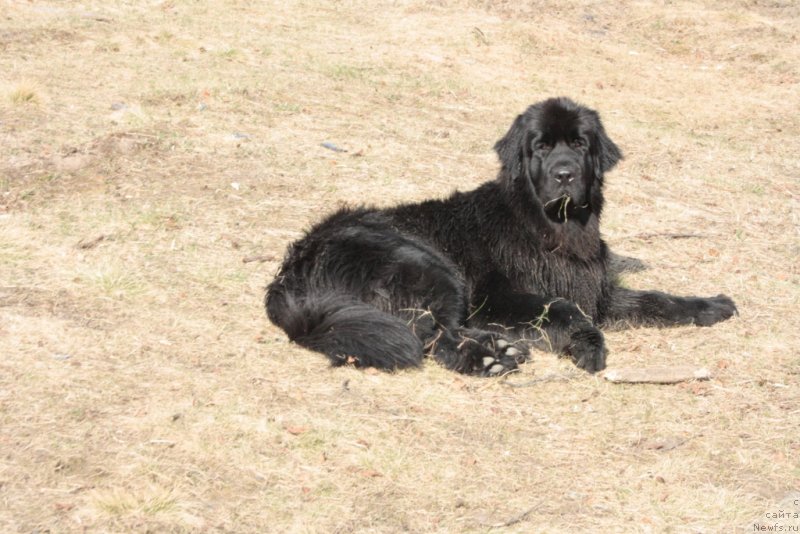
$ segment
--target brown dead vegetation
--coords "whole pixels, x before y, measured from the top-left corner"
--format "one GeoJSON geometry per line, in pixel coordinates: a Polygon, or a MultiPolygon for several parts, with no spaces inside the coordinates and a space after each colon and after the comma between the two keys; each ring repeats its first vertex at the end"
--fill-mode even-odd
{"type": "Polygon", "coordinates": [[[322,3],[244,2],[77,3],[0,1],[0,525],[3,532],[553,532],[564,530],[626,532],[724,532],[798,520],[769,518],[780,510],[800,512],[792,498],[800,488],[800,215],[799,21],[796,3],[779,1],[593,2],[411,1],[384,5],[355,1],[322,3]],[[613,385],[543,353],[507,379],[485,380],[453,375],[430,363],[422,371],[388,374],[328,368],[323,358],[290,345],[265,319],[260,300],[287,244],[320,215],[342,203],[363,202],[384,205],[472,188],[497,172],[491,146],[526,105],[551,95],[567,95],[598,109],[627,158],[609,177],[604,234],[615,251],[644,260],[650,269],[625,275],[627,285],[683,293],[730,294],[742,316],[709,329],[631,330],[608,333],[613,366],[686,365],[710,369],[712,380],[674,385],[613,385]],[[325,141],[348,151],[335,152],[320,146],[325,141]]]}

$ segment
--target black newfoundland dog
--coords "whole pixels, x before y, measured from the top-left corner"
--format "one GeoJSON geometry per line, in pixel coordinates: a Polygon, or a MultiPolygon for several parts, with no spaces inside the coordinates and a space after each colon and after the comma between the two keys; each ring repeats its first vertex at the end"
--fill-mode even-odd
{"type": "Polygon", "coordinates": [[[492,376],[510,371],[527,358],[529,345],[570,356],[577,366],[593,373],[606,367],[606,348],[600,326],[616,323],[635,325],[712,325],[737,313],[733,301],[723,294],[712,298],[680,297],[654,291],[637,291],[618,286],[609,270],[609,252],[599,233],[604,175],[618,163],[622,153],[607,135],[596,112],[565,98],[553,98],[534,105],[517,118],[506,135],[494,145],[502,165],[497,178],[470,192],[457,192],[448,198],[384,209],[358,208],[338,210],[289,247],[278,276],[268,287],[265,301],[268,317],[299,345],[326,355],[334,365],[348,364],[392,370],[420,365],[424,356],[429,354],[445,367],[463,373],[492,376]]]}

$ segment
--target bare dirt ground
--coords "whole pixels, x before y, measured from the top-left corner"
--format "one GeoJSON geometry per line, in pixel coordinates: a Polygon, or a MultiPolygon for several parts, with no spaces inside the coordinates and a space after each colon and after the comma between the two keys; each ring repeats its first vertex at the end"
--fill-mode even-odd
{"type": "Polygon", "coordinates": [[[791,0],[591,2],[420,1],[373,2],[96,2],[0,0],[0,532],[729,532],[769,525],[800,530],[800,433],[800,8],[791,0]],[[493,143],[528,104],[558,94],[597,108],[627,158],[608,178],[604,236],[615,251],[644,260],[650,268],[624,278],[633,287],[700,295],[729,294],[738,304],[741,316],[709,329],[641,329],[608,333],[612,367],[685,364],[711,369],[713,380],[671,386],[611,384],[542,352],[507,380],[461,377],[429,363],[420,371],[389,374],[329,368],[324,358],[295,347],[265,319],[261,299],[287,244],[324,213],[343,203],[391,204],[467,190],[496,175],[493,143]],[[348,151],[328,151],[326,141],[348,151]]]}

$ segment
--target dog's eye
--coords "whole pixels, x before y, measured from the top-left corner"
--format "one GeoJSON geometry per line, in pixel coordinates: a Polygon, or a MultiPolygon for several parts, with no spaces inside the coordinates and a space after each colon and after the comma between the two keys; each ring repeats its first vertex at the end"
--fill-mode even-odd
{"type": "Polygon", "coordinates": [[[575,148],[582,148],[586,146],[586,143],[584,139],[580,138],[575,138],[572,142],[572,146],[575,148]]]}
{"type": "Polygon", "coordinates": [[[537,141],[539,142],[534,143],[534,149],[538,151],[548,151],[552,148],[550,144],[547,143],[542,141],[537,141]]]}

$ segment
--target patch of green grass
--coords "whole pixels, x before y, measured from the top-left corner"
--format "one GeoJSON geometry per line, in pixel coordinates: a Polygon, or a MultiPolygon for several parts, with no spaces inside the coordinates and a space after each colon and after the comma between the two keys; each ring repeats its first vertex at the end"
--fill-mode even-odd
{"type": "Polygon", "coordinates": [[[332,496],[338,493],[338,489],[333,483],[329,482],[324,482],[313,488],[312,492],[315,496],[320,497],[327,497],[332,496]]]}
{"type": "Polygon", "coordinates": [[[292,448],[300,449],[309,452],[320,452],[324,450],[327,444],[327,442],[319,432],[311,430],[297,436],[293,443],[292,448]]]}
{"type": "Polygon", "coordinates": [[[32,255],[20,247],[14,244],[0,242],[0,263],[7,267],[17,264],[22,264],[31,259],[32,255]]]}
{"type": "Polygon", "coordinates": [[[121,49],[121,45],[114,41],[102,41],[95,46],[95,52],[112,53],[119,52],[121,49]]]}
{"type": "Polygon", "coordinates": [[[181,226],[182,216],[176,213],[169,213],[159,209],[150,208],[142,210],[138,214],[134,214],[129,221],[129,223],[133,229],[146,229],[161,230],[166,229],[170,230],[179,228],[181,226]]]}
{"type": "Polygon", "coordinates": [[[170,494],[163,495],[158,495],[145,499],[141,508],[142,512],[148,515],[154,515],[170,511],[175,509],[177,504],[177,499],[170,494]]]}
{"type": "Polygon", "coordinates": [[[240,50],[233,48],[229,48],[219,51],[218,55],[220,58],[228,60],[233,60],[238,58],[241,54],[240,50]]]}
{"type": "Polygon", "coordinates": [[[133,275],[128,270],[115,266],[108,266],[85,276],[86,280],[107,296],[118,299],[125,299],[142,293],[145,289],[145,284],[141,279],[133,275]]]}
{"type": "Polygon", "coordinates": [[[409,73],[408,76],[399,79],[397,86],[407,93],[409,91],[417,96],[424,97],[419,100],[419,104],[423,105],[427,103],[429,98],[441,98],[451,96],[457,96],[461,97],[470,94],[472,90],[470,86],[463,78],[457,77],[442,77],[438,75],[419,73],[409,73]]]}
{"type": "Polygon", "coordinates": [[[58,224],[58,228],[61,235],[66,236],[74,235],[76,226],[79,221],[79,217],[75,214],[68,211],[64,210],[57,213],[58,224]]]}
{"type": "Polygon", "coordinates": [[[41,97],[35,87],[26,85],[21,85],[12,90],[8,95],[8,98],[13,105],[38,105],[41,101],[41,97]]]}
{"type": "MultiPolygon", "coordinates": [[[[192,264],[195,268],[187,270],[185,273],[186,278],[206,287],[215,287],[219,289],[226,288],[238,288],[247,282],[249,275],[245,270],[206,266],[199,264],[192,264]]],[[[201,249],[201,247],[196,247],[192,248],[192,244],[188,244],[183,247],[183,251],[194,253],[201,249]]]]}
{"type": "Polygon", "coordinates": [[[174,39],[175,35],[171,31],[164,29],[154,36],[154,40],[158,42],[168,43],[174,39]]]}
{"type": "Polygon", "coordinates": [[[273,109],[277,112],[294,114],[295,113],[300,113],[303,108],[300,104],[289,102],[283,101],[279,101],[272,104],[273,109]]]}
{"type": "Polygon", "coordinates": [[[101,510],[113,516],[122,516],[134,513],[139,513],[151,516],[173,511],[177,508],[177,498],[169,491],[153,491],[148,495],[136,495],[118,490],[95,496],[95,505],[101,510]]]}
{"type": "MultiPolygon", "coordinates": [[[[369,473],[373,472],[377,475],[395,478],[401,476],[406,472],[409,458],[413,453],[407,448],[398,448],[387,449],[372,448],[363,455],[360,459],[360,467],[369,473]]],[[[442,466],[432,467],[432,471],[439,472],[442,466]]]]}
{"type": "Polygon", "coordinates": [[[68,412],[69,416],[77,422],[83,421],[88,417],[89,411],[84,407],[73,407],[68,412]]]}

